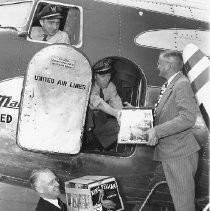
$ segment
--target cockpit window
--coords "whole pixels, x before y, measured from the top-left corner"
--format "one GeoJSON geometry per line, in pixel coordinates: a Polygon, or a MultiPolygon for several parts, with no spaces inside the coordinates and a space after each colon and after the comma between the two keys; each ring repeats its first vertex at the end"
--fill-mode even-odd
{"type": "Polygon", "coordinates": [[[66,5],[60,4],[56,4],[55,1],[52,5],[47,2],[40,2],[37,6],[32,22],[32,24],[30,28],[29,37],[34,41],[45,41],[49,43],[63,43],[70,44],[76,47],[80,47],[82,44],[82,19],[83,17],[82,8],[78,6],[74,5],[64,4],[66,5]],[[60,28],[56,29],[49,25],[50,24],[49,22],[54,18],[51,18],[51,20],[47,20],[47,18],[41,18],[40,16],[43,12],[44,11],[48,11],[45,13],[52,13],[55,7],[57,11],[58,9],[60,14],[62,18],[60,18],[59,23],[59,27],[60,28]],[[66,41],[68,40],[63,38],[68,36],[69,42],[66,41]],[[44,40],[43,38],[44,34],[47,36],[44,40]]]}
{"type": "Polygon", "coordinates": [[[26,23],[30,13],[32,5],[32,2],[18,2],[20,3],[6,4],[0,5],[0,25],[4,27],[11,27],[20,28],[24,27],[26,23]]]}

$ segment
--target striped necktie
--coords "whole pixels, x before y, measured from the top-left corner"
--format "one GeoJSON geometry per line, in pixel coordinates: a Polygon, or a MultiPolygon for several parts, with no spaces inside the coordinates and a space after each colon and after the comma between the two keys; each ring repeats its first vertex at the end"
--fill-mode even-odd
{"type": "Polygon", "coordinates": [[[159,96],[157,102],[155,103],[154,110],[154,116],[156,116],[156,109],[158,106],[163,95],[163,94],[165,91],[167,87],[168,83],[167,82],[163,84],[161,88],[159,96]]]}

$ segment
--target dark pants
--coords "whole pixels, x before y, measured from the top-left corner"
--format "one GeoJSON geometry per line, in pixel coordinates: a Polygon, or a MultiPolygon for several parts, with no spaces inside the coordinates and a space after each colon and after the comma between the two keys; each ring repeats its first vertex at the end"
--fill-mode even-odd
{"type": "Polygon", "coordinates": [[[112,145],[117,142],[118,135],[119,131],[119,126],[117,121],[115,117],[108,115],[101,111],[94,111],[90,109],[89,110],[87,116],[87,127],[89,128],[93,128],[93,130],[92,130],[94,135],[103,147],[105,149],[109,148],[112,145]]]}

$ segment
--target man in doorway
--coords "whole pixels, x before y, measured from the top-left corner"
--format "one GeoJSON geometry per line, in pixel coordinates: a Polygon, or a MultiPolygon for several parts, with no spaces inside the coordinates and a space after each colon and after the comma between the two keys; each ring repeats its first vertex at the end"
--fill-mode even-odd
{"type": "Polygon", "coordinates": [[[61,7],[54,5],[47,4],[49,5],[45,6],[37,16],[37,20],[38,19],[41,26],[32,27],[31,35],[31,38],[35,40],[46,41],[50,43],[61,43],[70,44],[70,40],[68,35],[66,32],[59,30],[60,24],[60,20],[63,18],[61,14],[62,10],[61,7]]]}
{"type": "MultiPolygon", "coordinates": [[[[119,125],[117,120],[119,116],[120,111],[123,107],[121,99],[118,94],[115,85],[111,81],[111,77],[114,72],[114,70],[111,65],[112,61],[110,59],[106,59],[97,64],[93,69],[94,78],[93,85],[91,90],[88,116],[88,120],[93,120],[92,131],[94,135],[100,143],[104,149],[108,150],[114,147],[116,143],[119,130],[119,125]]],[[[90,124],[88,124],[88,127],[91,128],[90,124]]],[[[90,122],[92,121],[87,121],[90,122]]]]}
{"type": "Polygon", "coordinates": [[[39,170],[34,170],[31,175],[29,179],[32,187],[37,193],[40,197],[39,201],[37,205],[36,211],[67,211],[66,203],[65,205],[58,197],[60,194],[60,185],[58,179],[52,171],[48,169],[41,169],[39,170]]]}
{"type": "Polygon", "coordinates": [[[197,106],[194,95],[187,77],[183,75],[182,71],[183,63],[181,54],[175,51],[167,50],[160,53],[158,62],[159,76],[164,78],[166,80],[157,104],[156,104],[154,113],[155,117],[155,126],[147,131],[146,134],[148,138],[148,145],[152,146],[156,145],[154,155],[154,160],[161,161],[165,175],[174,204],[176,211],[195,211],[195,206],[194,202],[195,194],[195,185],[194,178],[198,164],[198,151],[200,148],[192,132],[192,127],[195,126],[197,106]]]}

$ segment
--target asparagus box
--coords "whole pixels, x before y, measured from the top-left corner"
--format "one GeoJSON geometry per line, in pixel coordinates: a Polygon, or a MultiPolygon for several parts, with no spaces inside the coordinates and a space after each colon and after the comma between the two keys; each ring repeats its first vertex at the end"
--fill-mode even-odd
{"type": "Polygon", "coordinates": [[[119,211],[124,210],[124,206],[120,195],[117,183],[114,177],[106,176],[94,176],[85,176],[78,178],[73,179],[65,182],[65,188],[67,205],[68,211],[119,211]]]}

